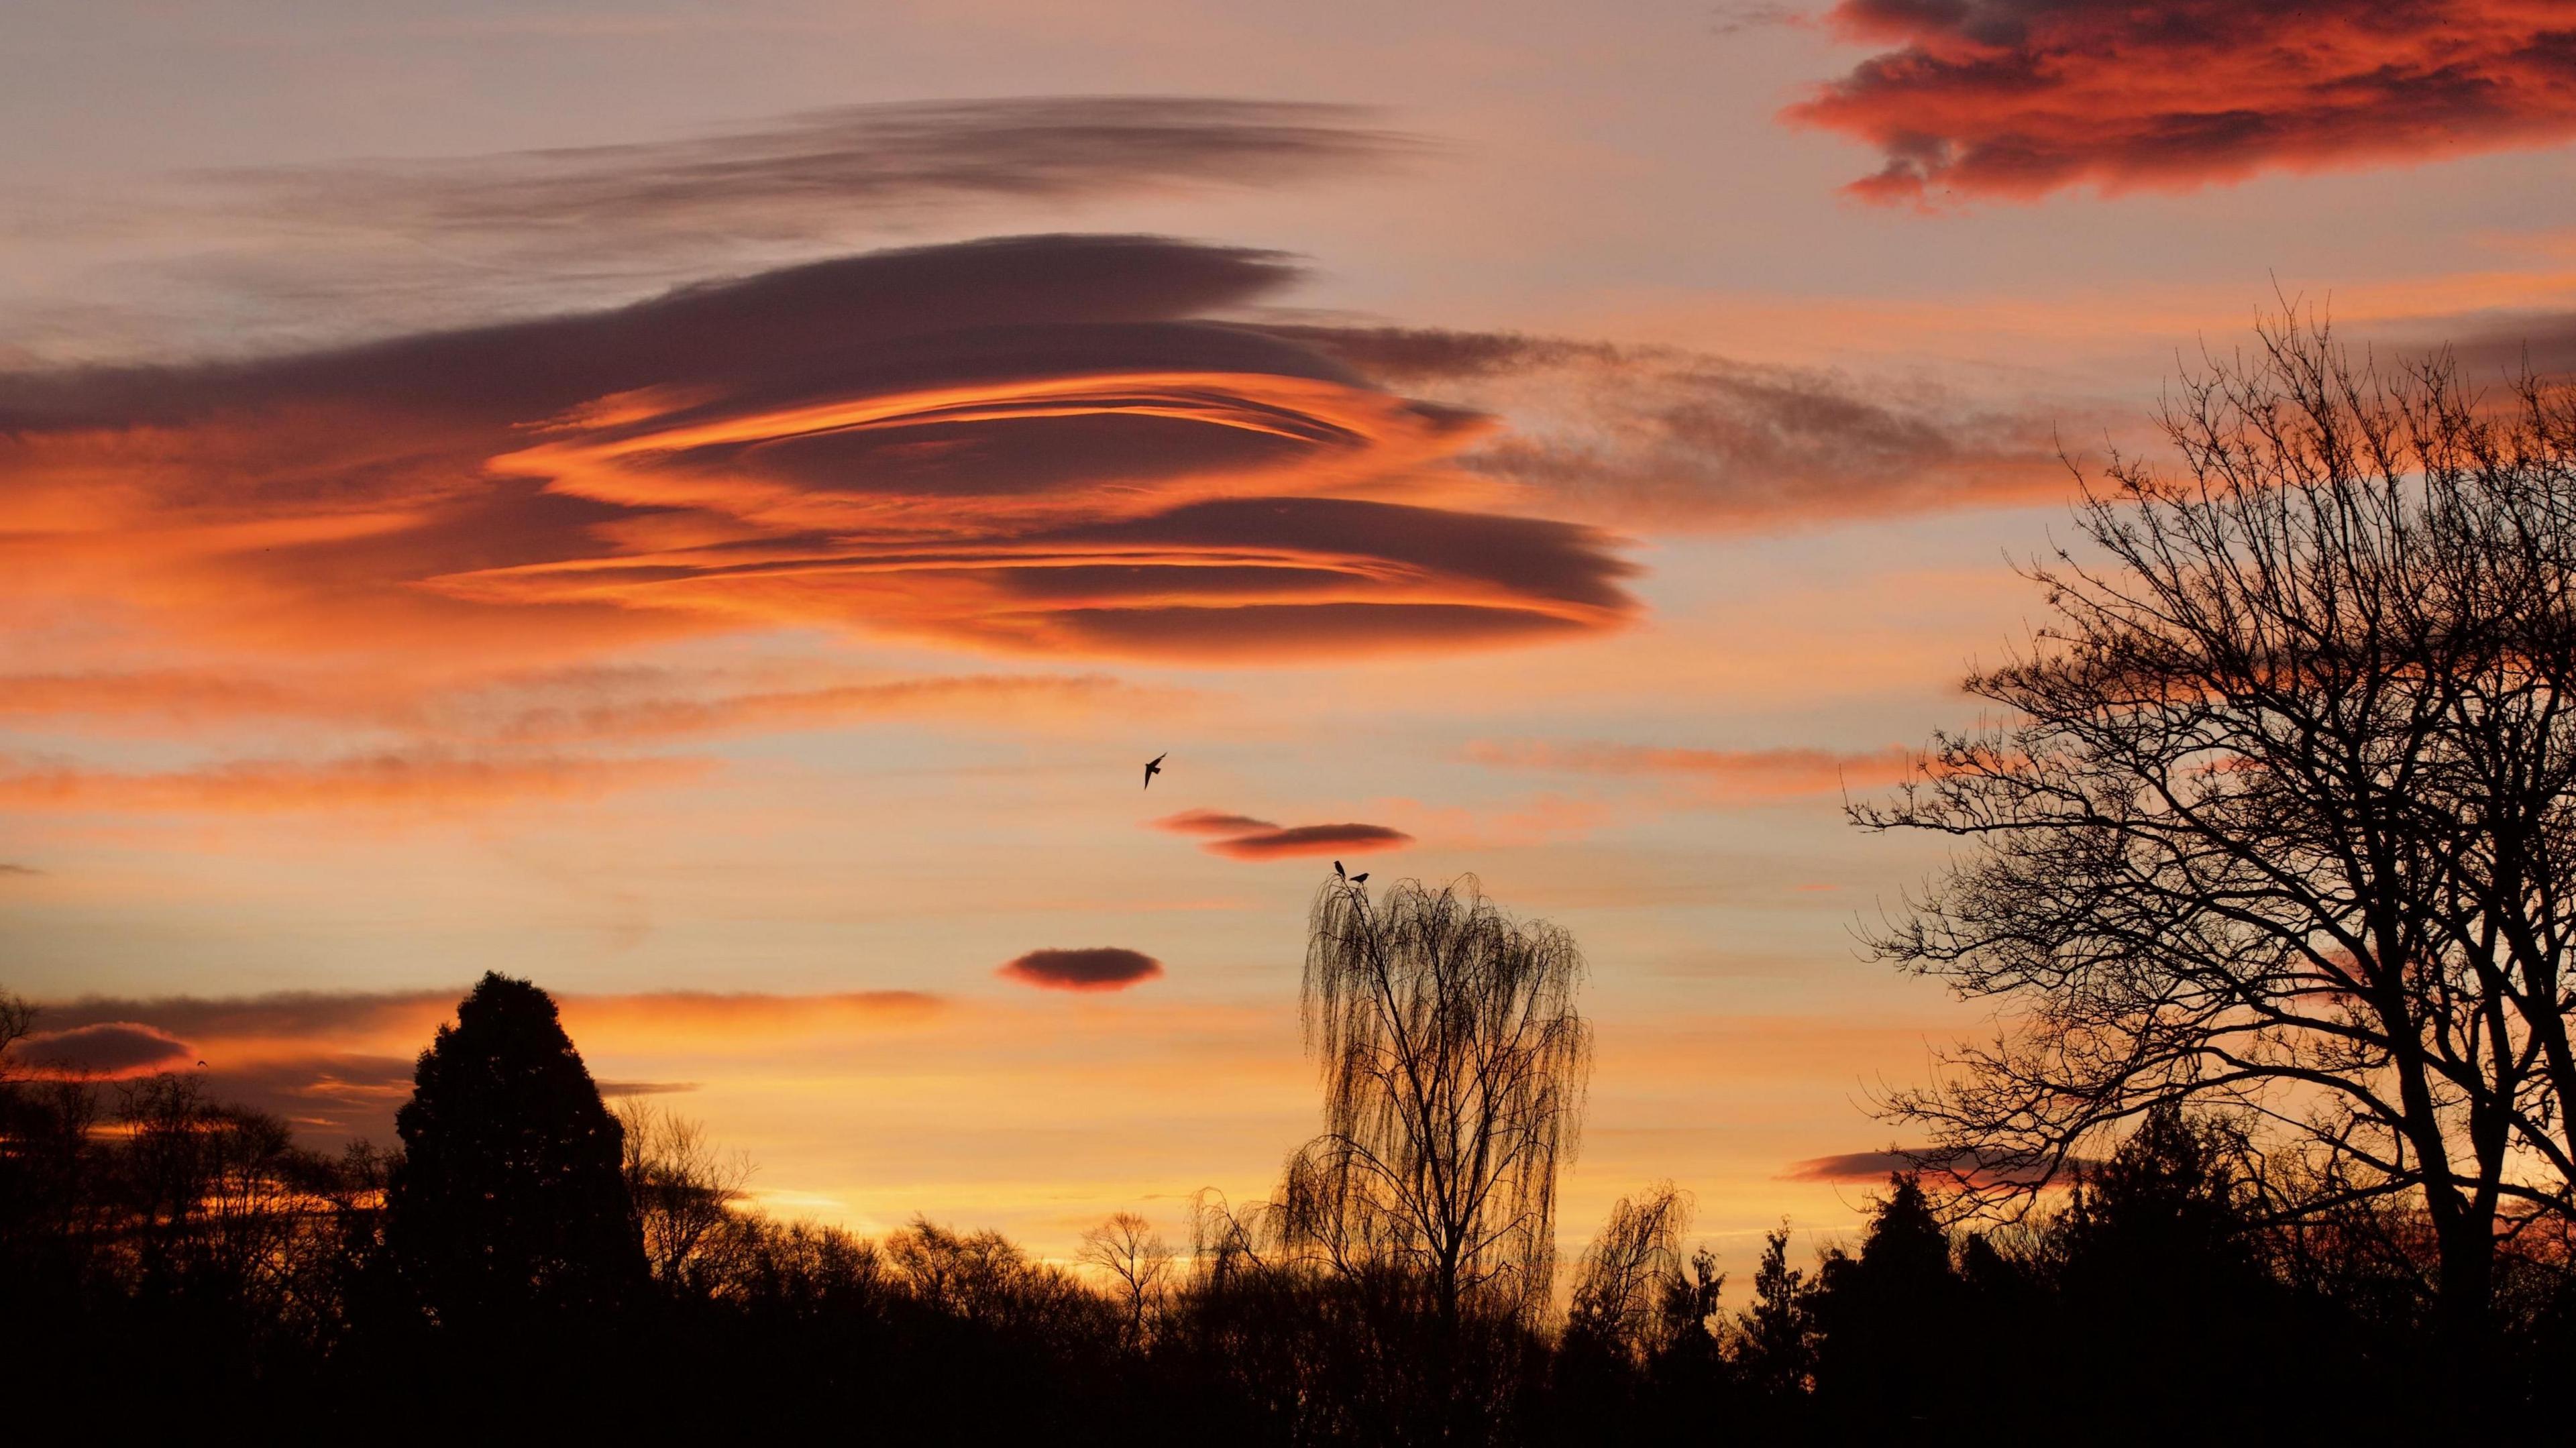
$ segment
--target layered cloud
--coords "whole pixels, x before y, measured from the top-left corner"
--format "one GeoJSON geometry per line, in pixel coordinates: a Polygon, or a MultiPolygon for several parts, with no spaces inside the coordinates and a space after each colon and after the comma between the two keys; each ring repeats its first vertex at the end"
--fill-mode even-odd
{"type": "Polygon", "coordinates": [[[1086,948],[1032,950],[1007,962],[996,971],[1004,978],[1043,989],[1085,992],[1119,991],[1163,975],[1162,963],[1138,951],[1115,947],[1086,948]]]}
{"type": "Polygon", "coordinates": [[[1399,849],[1413,842],[1413,836],[1390,827],[1363,823],[1338,823],[1285,826],[1247,815],[1192,809],[1154,821],[1155,826],[1178,833],[1212,836],[1203,847],[1212,853],[1247,860],[1362,853],[1399,849]]]}
{"type": "Polygon", "coordinates": [[[1492,488],[1454,461],[1490,424],[1460,409],[1409,402],[1295,342],[1194,319],[1265,293],[1292,275],[1276,255],[1142,238],[1038,237],[863,256],[687,290],[635,307],[225,366],[62,372],[7,379],[0,562],[24,563],[0,597],[30,611],[91,590],[122,613],[238,646],[339,652],[439,645],[556,653],[718,629],[815,625],[986,651],[1239,661],[1514,643],[1615,627],[1634,611],[1613,539],[1589,527],[1493,511],[1492,488]]]}
{"type": "Polygon", "coordinates": [[[2576,26],[2557,0],[2171,0],[1841,0],[1828,22],[1850,40],[1889,47],[1785,113],[1792,122],[1839,131],[1878,146],[1886,163],[1847,189],[1871,201],[1916,201],[1948,196],[2026,199],[2085,182],[2113,192],[2142,187],[2182,189],[2278,169],[2308,170],[2433,159],[2576,139],[2576,26]]]}
{"type": "Polygon", "coordinates": [[[1859,379],[1824,369],[1745,363],[1697,352],[1520,334],[1445,330],[1282,326],[1272,333],[1329,354],[1380,382],[1493,413],[1509,423],[1464,454],[1463,464],[1550,511],[1620,526],[1664,529],[1754,531],[1988,504],[2056,500],[2067,491],[2053,430],[2064,409],[1974,402],[1935,384],[1859,379]]]}

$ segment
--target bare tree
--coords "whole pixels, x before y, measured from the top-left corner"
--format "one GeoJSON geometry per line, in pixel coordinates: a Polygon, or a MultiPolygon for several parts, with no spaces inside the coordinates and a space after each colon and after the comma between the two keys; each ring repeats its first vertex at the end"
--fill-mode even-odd
{"type": "Polygon", "coordinates": [[[1482,896],[1471,876],[1437,892],[1403,881],[1374,903],[1360,885],[1337,880],[1322,887],[1313,910],[1303,989],[1305,1034],[1325,1074],[1325,1132],[1292,1158],[1281,1206],[1291,1240],[1320,1251],[1342,1272],[1392,1270],[1420,1281],[1453,1336],[1466,1305],[1519,1317],[1544,1309],[1552,1276],[1557,1169],[1574,1149],[1589,1060],[1589,1031],[1574,1007],[1583,961],[1569,935],[1543,922],[1515,924],[1482,896]]]}
{"type": "Polygon", "coordinates": [[[636,1210],[647,1260],[655,1280],[677,1287],[702,1288],[711,1276],[703,1259],[728,1238],[723,1229],[754,1168],[743,1153],[719,1151],[708,1139],[703,1124],[641,1098],[621,1099],[613,1110],[624,1130],[624,1169],[636,1210]]]}
{"type": "Polygon", "coordinates": [[[1689,1226],[1690,1200],[1669,1182],[1660,1182],[1635,1199],[1621,1198],[1578,1265],[1566,1333],[1569,1342],[1580,1342],[1642,1367],[1684,1323],[1680,1299],[1693,1298],[1695,1284],[1685,1275],[1682,1239],[1689,1226]]]}
{"type": "Polygon", "coordinates": [[[2002,1006],[2005,1029],[1989,1044],[1959,1052],[1938,1084],[1892,1098],[1893,1111],[1929,1125],[1961,1186],[2022,1194],[2065,1167],[2079,1144],[2183,1100],[2238,1116],[2307,1186],[2273,1208],[2289,1216],[2387,1197],[2412,1197],[2439,1241],[2438,1306],[2454,1330],[2474,1334],[2486,1318],[2498,1240],[2533,1220],[2567,1217],[2576,1144],[2576,1067],[2567,1042],[2576,897],[2576,422],[2568,397],[2526,379],[2502,407],[2475,397],[2446,356],[2382,374],[2294,315],[2262,325],[2258,348],[2187,377],[2160,417],[2185,476],[2117,455],[2076,512],[2083,545],[2029,570],[2055,614],[2025,650],[1966,684],[2002,716],[1979,731],[1940,735],[1895,803],[1852,808],[1863,827],[1938,831],[1970,846],[1876,945],[1888,959],[2002,1006]]]}
{"type": "Polygon", "coordinates": [[[1115,1295],[1125,1303],[1127,1339],[1132,1345],[1145,1342],[1148,1315],[1168,1287],[1176,1254],[1144,1218],[1129,1212],[1119,1212],[1083,1234],[1077,1254],[1077,1262],[1100,1269],[1111,1281],[1115,1295]]]}

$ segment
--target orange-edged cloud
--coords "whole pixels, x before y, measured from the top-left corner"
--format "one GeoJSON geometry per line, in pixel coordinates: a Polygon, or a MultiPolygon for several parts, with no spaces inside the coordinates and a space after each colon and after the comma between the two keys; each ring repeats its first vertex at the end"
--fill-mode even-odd
{"type": "Polygon", "coordinates": [[[705,761],[669,758],[480,758],[412,750],[307,763],[281,760],[239,761],[173,771],[131,772],[0,759],[0,809],[129,812],[256,812],[364,808],[483,808],[525,800],[593,797],[624,788],[685,781],[705,771],[705,761]]]}
{"type": "Polygon", "coordinates": [[[491,657],[574,656],[638,639],[723,629],[821,625],[986,651],[1234,661],[1503,644],[1617,627],[1634,612],[1617,539],[1588,526],[1498,511],[1496,486],[1456,462],[1490,420],[1392,394],[1294,341],[1195,319],[1278,287],[1294,272],[1276,255],[1148,238],[1056,236],[876,253],[682,290],[635,306],[238,364],[21,375],[0,386],[0,566],[0,611],[91,604],[190,640],[304,656],[468,651],[491,657]]]}
{"type": "Polygon", "coordinates": [[[1279,828],[1274,822],[1240,814],[1200,809],[1193,809],[1164,817],[1152,822],[1158,827],[1180,833],[1231,835],[1274,830],[1279,828]]]}
{"type": "Polygon", "coordinates": [[[195,1058],[188,1043],[152,1026],[128,1020],[117,1020],[33,1033],[12,1044],[7,1054],[8,1064],[45,1077],[95,1078],[116,1079],[182,1067],[195,1058]]]}
{"type": "Polygon", "coordinates": [[[1161,962],[1140,952],[1116,946],[1066,949],[1049,948],[1030,951],[1007,962],[996,971],[1001,977],[1043,989],[1083,992],[1103,992],[1123,990],[1164,974],[1161,962]]]}
{"type": "Polygon", "coordinates": [[[2576,139],[2576,24],[2561,0],[2159,0],[1841,0],[1827,19],[1850,40],[1892,46],[1786,111],[1786,120],[1848,133],[1880,148],[1885,166],[1846,189],[1870,201],[1923,201],[1948,195],[2028,198],[2087,181],[2109,192],[2145,187],[2179,190],[2275,169],[2306,170],[2441,158],[2576,139]]]}
{"type": "Polygon", "coordinates": [[[1711,792],[1731,797],[1765,799],[1835,792],[1849,786],[1877,787],[1907,778],[1914,756],[1902,747],[1853,752],[1806,748],[1734,750],[1648,746],[1597,741],[1475,741],[1465,751],[1471,761],[1492,766],[1586,773],[1682,777],[1703,782],[1711,792]]]}

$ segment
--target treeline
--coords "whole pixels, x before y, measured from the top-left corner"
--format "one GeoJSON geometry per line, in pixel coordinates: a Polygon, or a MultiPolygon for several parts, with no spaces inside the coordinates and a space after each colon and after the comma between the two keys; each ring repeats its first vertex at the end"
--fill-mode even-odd
{"type": "Polygon", "coordinates": [[[284,1438],[355,1432],[402,1438],[542,1428],[648,1434],[827,1426],[892,1441],[1395,1443],[1837,1442],[1890,1433],[1955,1442],[2021,1429],[2079,1441],[2133,1441],[2182,1433],[2315,1439],[2418,1423],[2554,1422],[2576,1333],[2576,1297],[2562,1252],[2509,1253],[2499,1399],[2467,1405],[2443,1393],[2424,1304],[2431,1235],[2399,1212],[2298,1229],[2263,1226],[2241,1139],[2215,1123],[2158,1112],[2056,1207],[2016,1226],[1956,1232],[1913,1176],[1895,1177],[1857,1241],[1804,1262],[1774,1233],[1749,1284],[1730,1286],[1688,1242],[1688,1198],[1664,1186],[1622,1202],[1574,1269],[1565,1313],[1483,1292],[1445,1310],[1436,1274],[1299,1235],[1290,1206],[1200,1200],[1181,1244],[1123,1213],[1086,1236],[1076,1265],[1042,1262],[1000,1236],[920,1221],[880,1239],[758,1215],[737,1196],[744,1171],[688,1123],[649,1105],[607,1110],[541,990],[489,976],[423,1057],[399,1152],[309,1153],[277,1118],[212,1101],[184,1074],[112,1083],[21,1076],[0,1087],[0,1333],[25,1396],[110,1405],[131,1429],[248,1421],[284,1438]]]}

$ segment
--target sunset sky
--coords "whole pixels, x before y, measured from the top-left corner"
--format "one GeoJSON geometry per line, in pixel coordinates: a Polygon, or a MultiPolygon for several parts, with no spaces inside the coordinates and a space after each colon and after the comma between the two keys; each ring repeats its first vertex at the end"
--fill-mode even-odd
{"type": "Polygon", "coordinates": [[[1107,1212],[1139,1209],[1177,1237],[1194,1190],[1257,1198],[1318,1119],[1295,1003],[1308,903],[1336,857],[1381,879],[1475,875],[1507,910],[1567,926],[1586,952],[1598,1067],[1560,1229],[1579,1242],[1614,1198],[1665,1177],[1697,1195],[1697,1230],[1740,1272],[1764,1228],[1846,1231],[1906,1133],[1868,1108],[1979,1020],[1858,943],[1941,856],[1843,822],[1934,730],[1975,721],[1958,679],[2041,621],[2041,598],[2011,567],[2066,533],[2067,466],[2133,447],[2177,362],[2233,347],[2283,298],[2326,305],[2347,341],[2400,352],[2448,341],[2482,384],[2576,359],[2576,0],[1850,0],[1832,5],[735,0],[703,3],[14,0],[0,50],[0,178],[0,985],[43,1003],[51,1055],[113,1075],[205,1062],[211,1088],[295,1119],[318,1145],[389,1133],[416,1051],[484,969],[544,984],[603,1084],[654,1094],[754,1159],[765,1205],[876,1231],[920,1212],[1059,1252],[1107,1212]]]}

